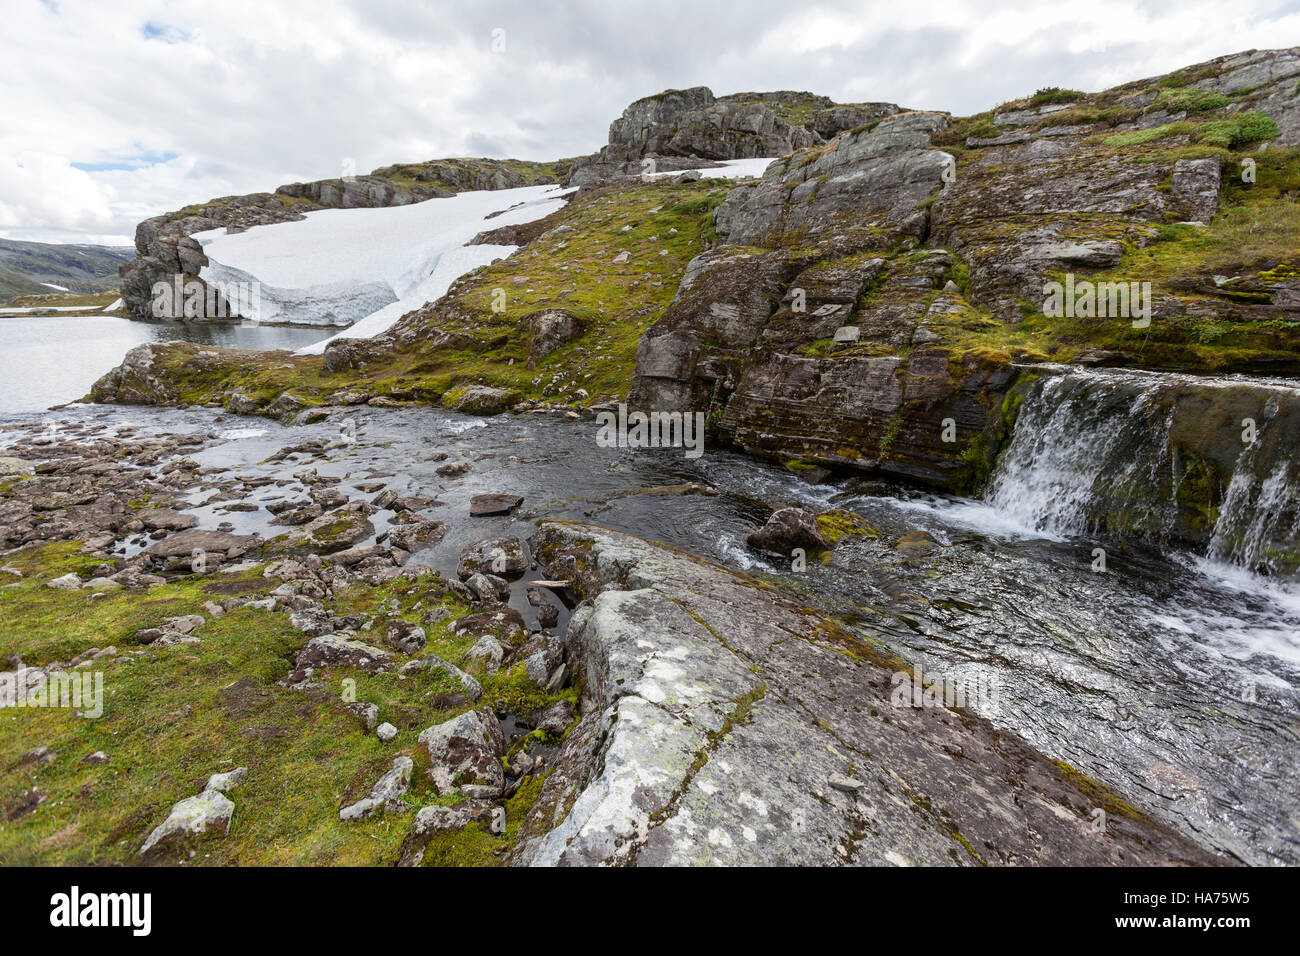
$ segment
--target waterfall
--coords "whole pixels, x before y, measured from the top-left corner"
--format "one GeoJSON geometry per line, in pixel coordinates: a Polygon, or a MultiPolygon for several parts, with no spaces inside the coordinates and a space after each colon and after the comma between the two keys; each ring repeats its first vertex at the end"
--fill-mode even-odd
{"type": "Polygon", "coordinates": [[[1029,385],[1008,443],[984,493],[987,504],[1050,537],[1103,533],[1136,535],[1154,542],[1171,542],[1201,550],[1209,556],[1259,571],[1292,575],[1300,568],[1300,468],[1295,451],[1300,439],[1300,388],[1290,382],[1229,377],[1212,378],[1125,370],[1086,370],[1051,365],[1034,370],[1044,377],[1029,385]]]}

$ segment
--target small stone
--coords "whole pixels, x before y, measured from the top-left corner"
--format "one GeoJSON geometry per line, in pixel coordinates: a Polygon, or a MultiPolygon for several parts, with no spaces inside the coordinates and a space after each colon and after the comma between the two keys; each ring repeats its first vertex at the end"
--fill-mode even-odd
{"type": "Polygon", "coordinates": [[[205,789],[218,791],[223,793],[240,785],[247,778],[248,767],[239,767],[229,771],[211,775],[208,780],[205,789]]]}
{"type": "Polygon", "coordinates": [[[375,732],[377,737],[383,742],[387,742],[395,738],[398,732],[397,728],[391,723],[386,722],[381,724],[377,727],[375,732]]]}
{"type": "Polygon", "coordinates": [[[506,514],[518,507],[523,502],[523,498],[519,496],[501,493],[491,493],[474,496],[470,501],[470,516],[490,516],[506,514]]]}
{"type": "Polygon", "coordinates": [[[442,476],[447,477],[459,476],[469,471],[472,467],[471,463],[464,460],[453,462],[440,466],[436,469],[436,473],[442,476]]]}
{"type": "Polygon", "coordinates": [[[849,777],[836,773],[832,773],[829,778],[828,783],[834,789],[845,792],[851,793],[855,793],[865,787],[865,783],[849,777]]]}

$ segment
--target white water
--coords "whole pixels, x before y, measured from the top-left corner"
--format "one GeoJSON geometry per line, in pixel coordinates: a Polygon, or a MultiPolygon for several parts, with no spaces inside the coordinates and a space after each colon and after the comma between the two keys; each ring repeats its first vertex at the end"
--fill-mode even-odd
{"type": "MultiPolygon", "coordinates": [[[[1028,533],[1060,541],[1096,533],[1107,514],[1117,514],[1144,527],[1152,544],[1162,540],[1176,518],[1174,458],[1169,436],[1174,423],[1174,402],[1157,402],[1157,389],[1170,385],[1206,389],[1244,384],[1241,379],[1207,379],[1099,370],[1070,372],[1045,379],[1024,399],[1011,441],[999,461],[983,503],[935,498],[906,501],[901,506],[930,512],[940,520],[1006,538],[1028,533]]],[[[1244,444],[1222,498],[1206,554],[1198,557],[1175,547],[1169,556],[1195,572],[1204,584],[1200,594],[1162,601],[1146,613],[1150,624],[1184,635],[1229,658],[1242,662],[1261,654],[1300,665],[1300,581],[1259,575],[1256,570],[1276,567],[1269,550],[1300,547],[1300,483],[1296,464],[1289,456],[1276,460],[1294,436],[1280,436],[1280,442],[1266,443],[1279,400],[1295,383],[1253,381],[1261,397],[1273,390],[1256,442],[1244,444]]]]}
{"type": "Polygon", "coordinates": [[[1145,392],[1135,392],[1126,379],[1085,374],[1056,376],[1045,380],[1037,393],[1024,400],[1011,441],[1000,460],[985,497],[987,504],[1012,522],[1056,538],[1087,533],[1096,527],[1095,507],[1101,500],[1118,498],[1137,507],[1150,509],[1149,487],[1156,477],[1152,472],[1168,455],[1168,419],[1145,392]],[[1136,498],[1121,491],[1128,486],[1142,488],[1136,498]],[[1136,455],[1131,451],[1145,446],[1148,454],[1136,455]]]}
{"type": "Polygon", "coordinates": [[[1271,555],[1279,548],[1300,548],[1300,467],[1283,451],[1295,437],[1271,433],[1289,426],[1278,410],[1279,399],[1295,400],[1296,383],[1232,378],[1215,379],[1110,370],[1073,370],[1044,379],[1022,404],[1011,441],[1001,457],[983,499],[1011,529],[1017,526],[1058,538],[1089,534],[1105,528],[1109,517],[1155,541],[1174,532],[1180,509],[1175,498],[1181,477],[1179,451],[1169,442],[1176,415],[1182,414],[1181,428],[1200,427],[1198,404],[1187,401],[1188,394],[1249,384],[1243,409],[1261,405],[1256,441],[1242,444],[1218,510],[1207,554],[1218,562],[1256,569],[1276,567],[1271,555]]]}

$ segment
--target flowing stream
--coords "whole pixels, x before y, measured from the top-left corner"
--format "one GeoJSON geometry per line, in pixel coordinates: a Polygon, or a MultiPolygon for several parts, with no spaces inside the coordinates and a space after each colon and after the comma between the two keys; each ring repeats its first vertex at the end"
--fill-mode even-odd
{"type": "MultiPolygon", "coordinates": [[[[1031,391],[984,500],[921,493],[858,478],[814,486],[778,466],[714,448],[695,461],[672,449],[630,451],[597,447],[595,424],[534,415],[474,419],[432,408],[350,410],[346,434],[356,439],[321,458],[265,462],[278,449],[314,439],[337,440],[340,419],[295,428],[215,411],[72,406],[56,413],[0,413],[0,450],[21,426],[46,427],[52,414],[88,433],[129,424],[155,431],[199,433],[209,442],[194,458],[242,476],[274,475],[283,481],[305,463],[341,478],[345,493],[380,475],[398,493],[434,495],[446,504],[430,513],[451,526],[444,542],[411,558],[452,574],[460,547],[477,538],[508,532],[527,537],[533,521],[554,517],[590,521],[682,548],[778,584],[922,668],[984,689],[968,706],[1042,750],[1123,794],[1138,810],[1164,820],[1209,847],[1254,864],[1300,864],[1300,741],[1300,584],[1283,576],[1255,573],[1264,552],[1293,536],[1294,474],[1286,458],[1265,462],[1286,416],[1291,386],[1247,382],[1241,401],[1260,409],[1260,447],[1239,454],[1241,478],[1234,472],[1208,541],[1199,547],[1178,538],[1167,394],[1192,388],[1182,377],[1091,372],[1047,375],[1031,391]],[[779,505],[853,510],[879,533],[841,541],[827,564],[810,561],[805,571],[747,550],[744,539],[779,505]],[[523,495],[524,507],[506,517],[468,518],[469,497],[489,490],[523,495]],[[1105,529],[1121,508],[1154,530],[1145,538],[1111,536],[1105,529]],[[435,452],[474,462],[464,478],[439,477],[435,452]],[[899,548],[898,538],[921,529],[935,540],[926,552],[899,548]],[[691,482],[714,487],[716,496],[682,486],[691,482]],[[1106,550],[1106,570],[1096,570],[1097,548],[1106,550]],[[1136,494],[1139,482],[1151,482],[1156,494],[1136,494]]],[[[227,521],[239,532],[280,533],[264,510],[233,511],[194,488],[201,528],[227,521]]],[[[301,493],[267,483],[265,495],[301,493]]]]}

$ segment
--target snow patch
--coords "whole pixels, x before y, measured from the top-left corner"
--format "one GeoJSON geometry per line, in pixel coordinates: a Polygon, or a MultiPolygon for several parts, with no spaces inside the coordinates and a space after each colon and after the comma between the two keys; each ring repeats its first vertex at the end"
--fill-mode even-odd
{"type": "MultiPolygon", "coordinates": [[[[491,191],[472,191],[397,207],[323,210],[308,213],[303,220],[260,226],[233,235],[223,228],[194,234],[210,261],[199,274],[209,283],[258,282],[247,318],[255,321],[349,327],[347,337],[370,337],[388,329],[400,316],[443,295],[455,278],[514,251],[514,246],[468,246],[478,232],[537,220],[561,208],[568,190],[554,185],[491,191]]],[[[328,339],[301,350],[298,354],[320,354],[328,339]]]]}
{"type": "MultiPolygon", "coordinates": [[[[723,168],[702,168],[698,170],[703,178],[720,178],[737,179],[761,177],[766,169],[776,159],[772,158],[747,158],[721,161],[723,168]]],[[[678,176],[687,170],[673,170],[646,174],[646,178],[655,179],[678,176]]]]}

